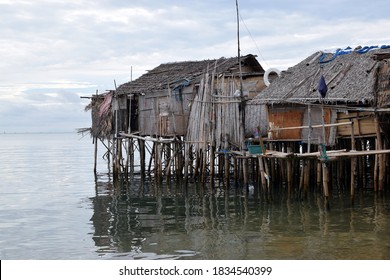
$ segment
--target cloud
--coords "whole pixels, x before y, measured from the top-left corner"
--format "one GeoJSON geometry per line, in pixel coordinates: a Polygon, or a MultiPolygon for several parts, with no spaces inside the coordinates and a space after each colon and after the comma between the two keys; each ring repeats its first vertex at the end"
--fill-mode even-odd
{"type": "MultiPolygon", "coordinates": [[[[201,1],[164,0],[160,1],[90,0],[38,0],[32,1],[12,0],[0,0],[0,73],[0,130],[25,129],[57,129],[61,127],[81,127],[88,125],[89,114],[82,111],[88,101],[78,97],[114,88],[114,81],[119,85],[130,80],[131,72],[134,79],[164,62],[237,56],[236,13],[234,1],[221,0],[215,1],[201,1]]],[[[251,53],[257,55],[264,68],[275,67],[284,69],[295,64],[317,50],[360,45],[389,44],[390,40],[388,33],[390,22],[387,13],[387,1],[377,0],[370,1],[328,0],[325,4],[307,0],[297,1],[272,1],[247,0],[239,1],[241,54],[251,53]]]]}

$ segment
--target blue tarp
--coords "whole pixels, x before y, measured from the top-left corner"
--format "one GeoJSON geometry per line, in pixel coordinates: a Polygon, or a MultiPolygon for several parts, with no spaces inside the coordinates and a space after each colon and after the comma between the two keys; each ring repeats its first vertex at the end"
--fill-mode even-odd
{"type": "MultiPolygon", "coordinates": [[[[353,52],[352,48],[348,47],[344,49],[339,49],[332,55],[334,56],[327,60],[324,60],[326,56],[329,53],[323,53],[319,59],[319,63],[321,64],[330,62],[332,61],[338,56],[352,53],[353,52]]],[[[390,45],[384,45],[380,46],[366,46],[360,49],[355,51],[355,52],[360,54],[364,54],[372,50],[377,49],[386,49],[390,48],[390,45]]]]}

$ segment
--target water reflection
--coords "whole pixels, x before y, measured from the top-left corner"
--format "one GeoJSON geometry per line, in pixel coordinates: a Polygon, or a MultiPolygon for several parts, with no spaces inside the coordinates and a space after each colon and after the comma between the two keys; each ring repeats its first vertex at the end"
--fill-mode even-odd
{"type": "Polygon", "coordinates": [[[349,197],[337,196],[332,197],[332,206],[329,211],[325,206],[322,198],[316,194],[312,194],[304,201],[287,197],[283,191],[274,194],[274,198],[271,202],[248,195],[240,195],[217,188],[212,192],[198,186],[191,186],[187,189],[181,186],[164,186],[157,188],[151,184],[140,187],[135,181],[131,187],[120,191],[106,178],[97,178],[96,195],[92,200],[94,207],[94,214],[91,219],[94,227],[93,239],[99,255],[103,258],[150,259],[390,259],[390,209],[388,196],[375,196],[372,192],[361,193],[357,198],[352,209],[349,197]]]}

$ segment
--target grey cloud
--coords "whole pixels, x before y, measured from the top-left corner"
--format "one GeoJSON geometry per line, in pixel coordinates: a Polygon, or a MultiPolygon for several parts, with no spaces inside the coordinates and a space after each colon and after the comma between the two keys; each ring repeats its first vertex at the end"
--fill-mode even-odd
{"type": "MultiPolygon", "coordinates": [[[[30,130],[52,129],[89,126],[89,115],[83,111],[86,101],[78,99],[80,95],[92,95],[97,88],[100,92],[114,88],[114,78],[118,85],[130,80],[130,67],[133,67],[133,79],[163,62],[235,56],[237,52],[235,2],[230,0],[204,1],[165,0],[161,1],[89,0],[50,1],[46,0],[30,1],[8,1],[0,5],[1,20],[0,25],[0,84],[0,130],[16,128],[30,130]]],[[[267,66],[285,68],[296,63],[314,51],[335,46],[344,47],[355,44],[390,44],[390,39],[387,35],[390,24],[387,13],[387,1],[377,0],[370,1],[330,0],[325,3],[310,0],[292,1],[239,0],[241,16],[249,30],[250,35],[241,21],[241,52],[257,54],[261,63],[265,62],[267,66]]]]}

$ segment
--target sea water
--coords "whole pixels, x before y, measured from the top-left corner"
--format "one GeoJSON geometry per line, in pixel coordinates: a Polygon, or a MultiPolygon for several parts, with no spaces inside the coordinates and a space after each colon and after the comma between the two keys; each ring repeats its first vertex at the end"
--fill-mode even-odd
{"type": "Polygon", "coordinates": [[[282,190],[270,200],[259,199],[245,192],[232,192],[217,185],[211,192],[208,186],[191,183],[188,187],[173,183],[157,186],[152,181],[141,184],[139,180],[117,186],[107,171],[109,166],[104,159],[105,148],[99,144],[97,175],[93,173],[94,155],[94,146],[89,136],[83,137],[74,133],[57,134],[0,134],[0,259],[146,259],[350,259],[390,259],[390,198],[387,185],[385,194],[378,195],[369,190],[359,192],[352,207],[348,194],[332,194],[328,210],[320,194],[311,194],[304,200],[289,197],[282,190]]]}

